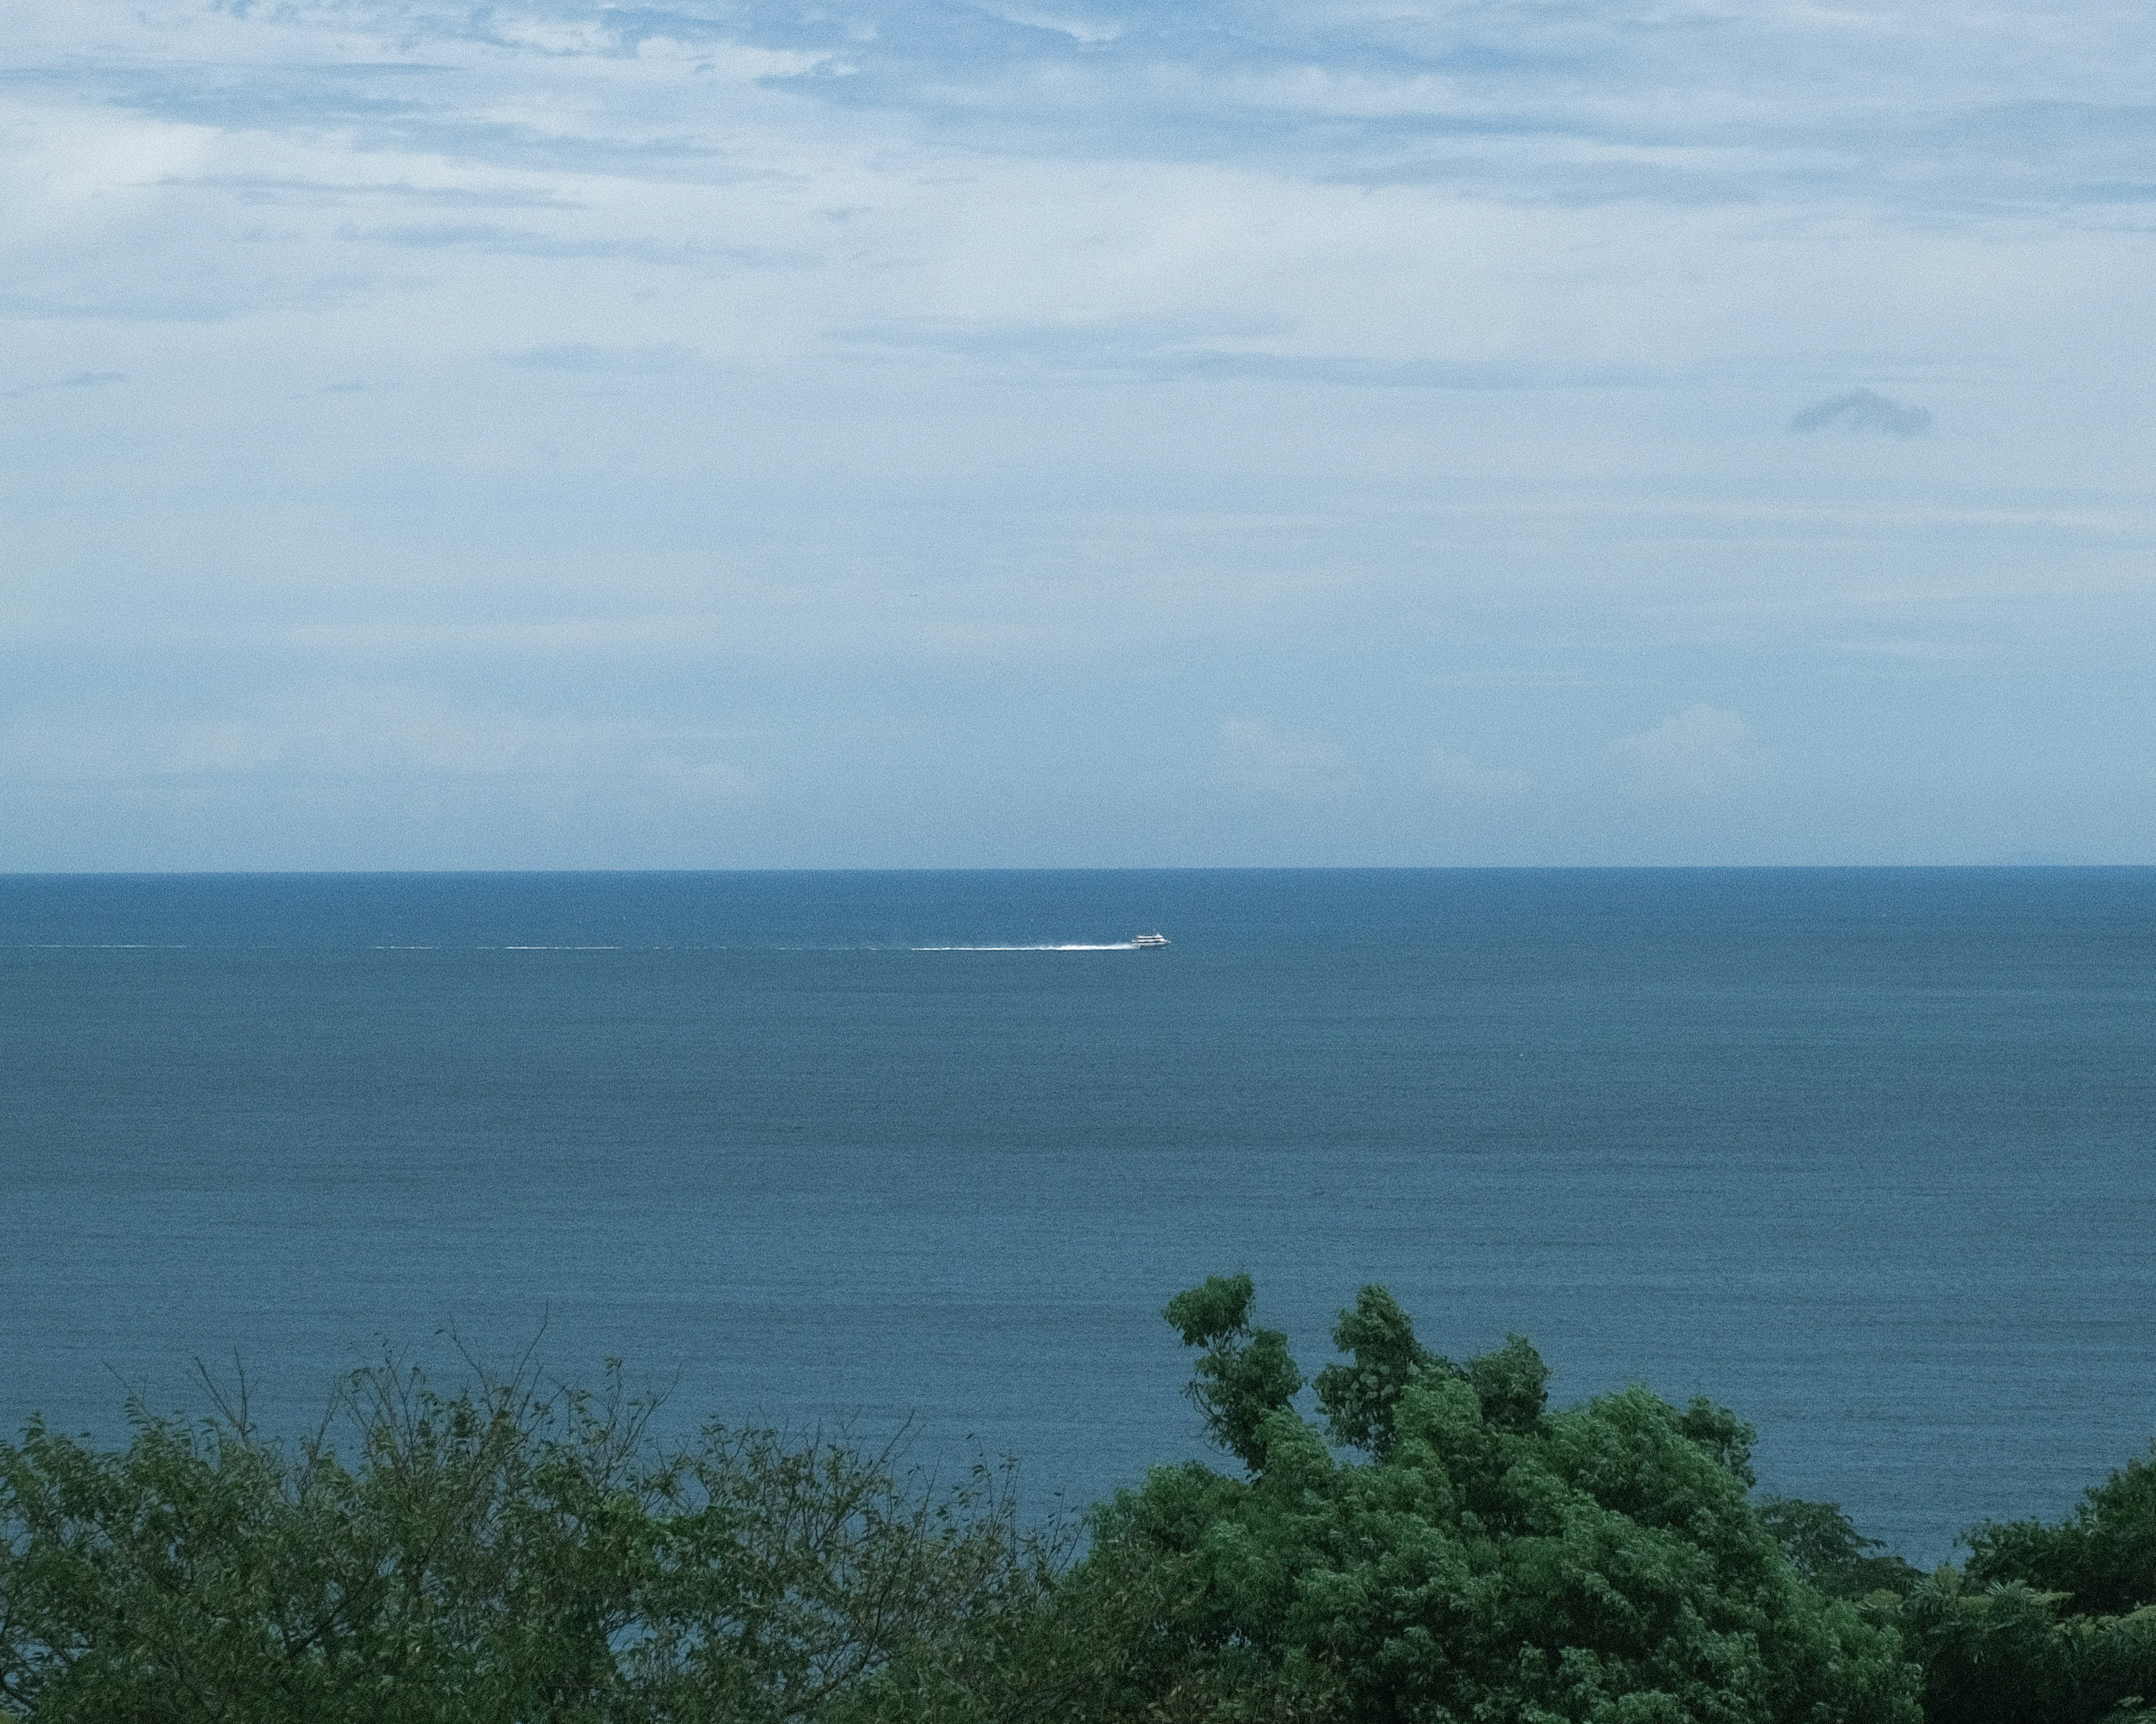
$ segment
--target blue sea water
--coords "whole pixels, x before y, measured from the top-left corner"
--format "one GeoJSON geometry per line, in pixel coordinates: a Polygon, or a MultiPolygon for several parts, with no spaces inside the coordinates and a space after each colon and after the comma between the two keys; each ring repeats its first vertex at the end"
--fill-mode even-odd
{"type": "Polygon", "coordinates": [[[117,1434],[125,1395],[198,1408],[188,1361],[244,1362],[258,1414],[288,1430],[312,1424],[332,1378],[385,1337],[453,1368],[441,1331],[499,1360],[531,1343],[567,1375],[619,1354],[637,1382],[673,1384],[670,1416],[899,1427],[923,1460],[1016,1454],[1034,1501],[1083,1501],[1199,1447],[1180,1347],[1158,1315],[1168,1294],[1211,1271],[1245,1267],[1313,1372],[1333,1312],[1368,1280],[1392,1285],[1435,1347],[1460,1356],[1527,1333],[1568,1399],[1633,1381],[1726,1402],[1758,1425],[1765,1486],[1843,1502],[1864,1526],[1928,1562],[1979,1516],[2056,1512],[2156,1429],[2156,870],[2097,869],[53,877],[0,878],[0,1414],[117,1434]],[[1167,951],[1007,949],[1106,944],[1158,926],[1167,951]]]}

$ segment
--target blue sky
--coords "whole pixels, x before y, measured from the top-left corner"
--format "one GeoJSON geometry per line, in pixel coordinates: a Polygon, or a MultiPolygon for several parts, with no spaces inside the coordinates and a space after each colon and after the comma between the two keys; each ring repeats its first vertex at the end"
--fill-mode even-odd
{"type": "Polygon", "coordinates": [[[2151,398],[2156,38],[2128,5],[1383,0],[1337,4],[471,4],[29,1],[0,70],[0,869],[2156,861],[2151,398]]]}

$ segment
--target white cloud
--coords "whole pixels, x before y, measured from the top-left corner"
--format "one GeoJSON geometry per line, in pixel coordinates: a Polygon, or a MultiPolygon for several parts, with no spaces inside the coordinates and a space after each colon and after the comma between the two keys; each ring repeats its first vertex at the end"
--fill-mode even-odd
{"type": "Polygon", "coordinates": [[[1020,6],[983,7],[993,16],[1029,28],[1055,33],[1088,45],[1113,43],[1127,33],[1124,25],[1116,22],[1063,17],[1039,9],[1020,6]]]}
{"type": "Polygon", "coordinates": [[[685,371],[696,366],[700,357],[696,349],[670,344],[657,344],[639,347],[608,349],[586,342],[546,347],[531,348],[502,356],[503,363],[526,369],[581,373],[619,373],[627,375],[657,375],[685,371]]]}
{"type": "Polygon", "coordinates": [[[1714,796],[1736,785],[1756,771],[1757,759],[1751,728],[1738,712],[1702,703],[1693,706],[1643,732],[1618,739],[1609,750],[1622,767],[1630,793],[1644,800],[1699,798],[1714,796]]]}
{"type": "Polygon", "coordinates": [[[1424,764],[1424,782],[1430,788],[1459,796],[1482,796],[1513,793],[1524,790],[1530,782],[1527,775],[1519,772],[1486,767],[1471,758],[1440,748],[1432,750],[1424,764]]]}
{"type": "Polygon", "coordinates": [[[0,727],[0,778],[31,782],[312,776],[362,778],[631,779],[698,799],[755,798],[763,789],[760,776],[726,757],[739,737],[722,731],[555,714],[464,706],[420,691],[358,690],[320,694],[230,717],[190,719],[75,711],[31,715],[0,727]]]}
{"type": "MultiPolygon", "coordinates": [[[[1302,810],[1325,839],[1406,860],[1460,826],[1614,859],[1613,795],[1696,796],[1742,779],[1750,745],[1691,720],[1626,741],[1580,784],[1577,750],[1757,675],[1789,702],[1775,724],[1853,786],[1903,784],[1918,735],[1943,737],[1942,784],[2089,782],[2091,823],[2143,781],[2136,738],[2061,690],[2143,688],[2156,599],[2148,155],[2138,19],[2113,0],[1825,8],[1786,1],[1211,8],[1197,33],[1127,0],[997,0],[966,15],[900,0],[834,8],[345,0],[228,5],[32,0],[0,95],[0,315],[10,333],[0,478],[0,712],[69,716],[0,740],[20,770],[256,794],[264,854],[287,854],[278,781],[490,776],[504,798],[544,781],[541,754],[612,793],[772,772],[773,805],[814,808],[867,859],[932,859],[952,829],[988,859],[1046,840],[1068,803],[993,753],[1030,736],[1096,783],[1140,779],[1163,734],[1193,736],[1213,789],[1302,810]],[[856,733],[878,734],[911,724],[876,772],[913,788],[898,820],[866,822],[856,733]],[[270,700],[323,680],[432,689],[426,711],[270,700]]],[[[1808,854],[1816,822],[1861,849],[1896,827],[1779,770],[1777,844],[1808,854]]],[[[1204,797],[1174,803],[1191,857],[1236,855],[1253,823],[1204,797]]],[[[1932,854],[1959,854],[1988,790],[1941,790],[1932,854]]],[[[2127,841],[2019,815],[2092,854],[2127,841]]]]}
{"type": "Polygon", "coordinates": [[[1265,720],[1230,717],[1224,720],[1219,730],[1221,764],[1226,778],[1240,789],[1291,801],[1308,801],[1351,791],[1358,781],[1338,750],[1324,739],[1306,734],[1280,731],[1265,720]]]}

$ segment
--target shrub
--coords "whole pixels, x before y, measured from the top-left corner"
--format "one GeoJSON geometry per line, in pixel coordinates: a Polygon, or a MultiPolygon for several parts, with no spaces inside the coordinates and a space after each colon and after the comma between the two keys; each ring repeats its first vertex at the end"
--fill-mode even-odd
{"type": "Polygon", "coordinates": [[[341,1403],[349,1459],[321,1435],[290,1450],[261,1438],[239,1408],[193,1426],[133,1409],[131,1440],[105,1452],[33,1423],[18,1444],[0,1444],[0,1712],[53,1724],[134,1724],[134,1721],[304,1720],[309,1724],[580,1724],[616,1720],[785,1724],[834,1716],[901,1664],[964,1665],[948,1649],[992,1644],[1001,1617],[1029,1618],[1053,1575],[1056,1547],[1019,1530],[1007,1475],[983,1469],[944,1491],[836,1444],[711,1425],[692,1443],[668,1449],[648,1439],[651,1404],[626,1397],[613,1368],[603,1394],[543,1387],[528,1372],[446,1395],[388,1362],[352,1378],[341,1403]]]}

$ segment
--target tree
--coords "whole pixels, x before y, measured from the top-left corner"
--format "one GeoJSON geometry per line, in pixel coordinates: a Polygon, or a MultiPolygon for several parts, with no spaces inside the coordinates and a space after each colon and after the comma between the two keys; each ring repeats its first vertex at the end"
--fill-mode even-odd
{"type": "Polygon", "coordinates": [[[1837,1505],[1771,1496],[1757,1505],[1761,1524],[1777,1540],[1796,1573],[1810,1585],[1834,1597],[1858,1600],[1881,1593],[1904,1596],[1922,1577],[1921,1572],[1897,1554],[1886,1552],[1883,1542],[1861,1535],[1837,1505]]]}
{"type": "Polygon", "coordinates": [[[793,1724],[865,1714],[894,1670],[936,1671],[952,1695],[984,1691],[978,1666],[1035,1617],[1057,1564],[1054,1545],[1020,1530],[1007,1475],[981,1469],[951,1491],[895,1480],[885,1462],[832,1444],[713,1426],[677,1449],[649,1440],[649,1404],[624,1395],[617,1373],[600,1395],[542,1385],[528,1370],[445,1395],[388,1362],[351,1380],[343,1403],[352,1444],[341,1455],[322,1436],[290,1450],[263,1439],[234,1407],[196,1426],[135,1411],[126,1447],[104,1451],[33,1423],[19,1444],[0,1444],[0,1714],[54,1724],[793,1724]]]}
{"type": "Polygon", "coordinates": [[[1933,1724],[2125,1724],[2128,1719],[2156,1719],[2156,1465],[2136,1458],[2088,1491],[2071,1516],[2059,1523],[1986,1521],[1965,1535],[1973,1553],[1964,1572],[1946,1568],[1914,1586],[1891,1615],[1925,1670],[1925,1710],[1933,1724]]]}
{"type": "Polygon", "coordinates": [[[1966,1569],[1970,1580],[1983,1583],[2018,1581],[2066,1595],[2076,1614],[2123,1615],[2156,1603],[2156,1445],[2148,1456],[2131,1459],[2100,1485],[2087,1490],[2068,1519],[2053,1525],[2033,1521],[1981,1523],[1966,1536],[1973,1553],[1966,1569]]]}
{"type": "Polygon", "coordinates": [[[1244,1464],[1240,1478],[1197,1464],[1157,1470],[1104,1509],[1070,1596],[1105,1575],[1112,1598],[1149,1598],[1154,1606],[1089,1711],[1102,1717],[1334,1720],[1361,1724],[1442,1724],[1486,1718],[1531,1724],[1914,1724],[1917,1680],[1892,1632],[1804,1583],[1748,1503],[1750,1431],[1731,1414],[1699,1401],[1681,1412],[1639,1388],[1554,1413],[1546,1407],[1547,1367],[1523,1339],[1457,1365],[1421,1347],[1405,1315],[1383,1288],[1365,1288],[1334,1331],[1348,1358],[1316,1379],[1322,1429],[1292,1405],[1303,1380],[1280,1332],[1254,1326],[1250,1280],[1216,1277],[1172,1301],[1168,1318],[1200,1353],[1192,1390],[1215,1439],[1244,1464]]]}

